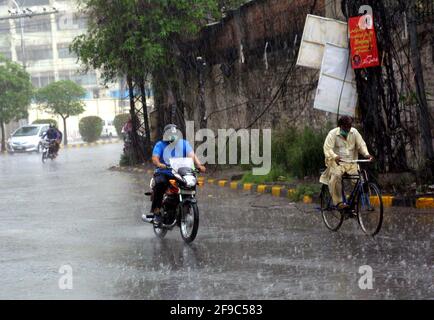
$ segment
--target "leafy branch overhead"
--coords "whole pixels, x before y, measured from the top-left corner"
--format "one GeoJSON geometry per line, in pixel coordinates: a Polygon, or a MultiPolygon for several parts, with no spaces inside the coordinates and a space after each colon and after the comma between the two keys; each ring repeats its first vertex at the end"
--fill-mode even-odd
{"type": "Polygon", "coordinates": [[[102,75],[106,82],[115,80],[119,77],[139,78],[161,66],[169,65],[176,57],[176,38],[196,35],[205,23],[219,19],[221,15],[221,6],[234,1],[200,0],[170,0],[160,1],[138,0],[120,0],[116,1],[96,0],[82,1],[82,10],[89,17],[88,32],[83,35],[76,37],[71,45],[71,50],[76,54],[87,69],[98,69],[102,71],[102,75]]]}

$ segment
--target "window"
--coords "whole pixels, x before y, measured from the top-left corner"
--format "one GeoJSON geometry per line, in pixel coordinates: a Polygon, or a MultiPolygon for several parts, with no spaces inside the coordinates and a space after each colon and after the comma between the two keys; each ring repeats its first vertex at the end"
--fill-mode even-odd
{"type": "Polygon", "coordinates": [[[51,30],[51,24],[50,17],[48,16],[35,16],[30,19],[25,21],[24,26],[24,32],[28,33],[35,32],[50,32],[51,30]]]}
{"type": "Polygon", "coordinates": [[[87,27],[87,21],[88,21],[87,17],[69,13],[68,14],[60,15],[56,17],[56,21],[57,27],[59,31],[66,30],[73,30],[86,29],[87,27]]]}
{"type": "Polygon", "coordinates": [[[44,72],[46,73],[42,73],[35,75],[32,76],[31,80],[34,87],[39,88],[44,87],[51,83],[55,81],[54,74],[51,72],[44,72]]]}
{"type": "MultiPolygon", "coordinates": [[[[27,61],[49,60],[53,58],[52,47],[49,45],[44,45],[42,46],[26,46],[25,49],[25,57],[27,61]]],[[[17,47],[16,48],[17,55],[19,61],[23,61],[22,58],[22,53],[21,46],[17,47]]]]}
{"type": "Polygon", "coordinates": [[[95,73],[93,72],[89,72],[89,73],[82,75],[84,74],[79,74],[75,73],[71,75],[71,80],[75,82],[80,85],[93,85],[97,84],[97,78],[95,73]]]}
{"type": "Polygon", "coordinates": [[[38,135],[39,127],[34,126],[30,126],[28,127],[23,127],[17,130],[13,135],[15,137],[32,136],[38,135]]]}
{"type": "Polygon", "coordinates": [[[0,55],[1,55],[6,58],[10,60],[11,60],[12,57],[11,52],[9,48],[0,48],[0,55]]]}
{"type": "Polygon", "coordinates": [[[59,80],[71,80],[70,71],[68,70],[64,71],[59,71],[59,80]]]}
{"type": "Polygon", "coordinates": [[[57,45],[58,53],[59,58],[63,59],[68,58],[76,58],[76,55],[72,52],[70,52],[69,48],[69,44],[59,44],[57,45]]]}
{"type": "Polygon", "coordinates": [[[44,5],[48,5],[50,4],[50,0],[17,0],[17,3],[21,6],[35,6],[44,5]]]}
{"type": "Polygon", "coordinates": [[[0,23],[0,34],[3,35],[10,32],[10,24],[8,20],[1,20],[0,23]]]}

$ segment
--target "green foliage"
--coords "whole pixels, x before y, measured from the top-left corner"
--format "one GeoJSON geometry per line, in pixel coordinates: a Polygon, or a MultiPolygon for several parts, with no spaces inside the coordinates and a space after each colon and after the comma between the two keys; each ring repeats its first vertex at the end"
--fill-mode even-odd
{"type": "Polygon", "coordinates": [[[103,127],[103,121],[100,117],[94,116],[88,116],[90,117],[85,117],[80,120],[79,124],[79,128],[80,136],[81,134],[83,140],[87,142],[92,142],[96,141],[100,138],[103,127]]]}
{"type": "Polygon", "coordinates": [[[130,166],[131,160],[129,154],[122,153],[121,156],[119,163],[120,166],[123,167],[130,166]]]}
{"type": "Polygon", "coordinates": [[[303,130],[298,130],[294,128],[289,128],[274,135],[272,143],[272,161],[273,165],[282,166],[295,177],[302,178],[306,176],[315,176],[319,175],[320,169],[324,167],[324,163],[323,144],[330,128],[328,125],[326,130],[316,130],[306,126],[303,130]]]}
{"type": "Polygon", "coordinates": [[[313,197],[320,194],[321,189],[321,185],[319,183],[317,184],[299,184],[296,189],[295,192],[290,195],[290,199],[295,202],[297,202],[303,200],[304,196],[308,196],[313,197]]]}
{"type": "Polygon", "coordinates": [[[122,128],[126,122],[130,119],[130,114],[126,114],[128,113],[124,114],[120,114],[115,116],[113,123],[116,129],[118,137],[121,137],[121,134],[122,128]]]}
{"type": "Polygon", "coordinates": [[[56,126],[58,129],[58,124],[56,120],[52,119],[38,119],[32,122],[34,123],[31,124],[52,124],[56,126]]]}
{"type": "MultiPolygon", "coordinates": [[[[327,134],[332,126],[328,125],[322,130],[317,130],[307,127],[301,130],[291,127],[273,133],[272,142],[272,168],[269,174],[264,176],[255,176],[250,172],[245,174],[243,178],[242,182],[261,183],[283,181],[290,182],[293,177],[302,178],[306,176],[319,176],[321,168],[325,166],[324,162],[323,145],[327,134]]],[[[246,165],[241,167],[246,170],[250,170],[252,166],[246,165]]]]}
{"type": "Polygon", "coordinates": [[[30,79],[30,75],[19,65],[7,59],[0,55],[0,121],[6,124],[13,120],[17,120],[28,117],[27,116],[28,105],[30,104],[33,93],[33,88],[30,79]]]}
{"type": "Polygon", "coordinates": [[[203,0],[199,1],[183,0],[150,1],[142,0],[121,0],[117,1],[95,0],[83,1],[83,13],[89,17],[88,32],[75,38],[70,48],[80,59],[86,67],[101,70],[103,77],[107,82],[121,76],[126,76],[136,80],[142,78],[148,73],[172,62],[176,51],[176,41],[179,37],[193,35],[197,33],[210,15],[215,17],[219,16],[217,0],[203,0]]]}
{"type": "Polygon", "coordinates": [[[43,106],[42,108],[53,114],[59,115],[64,119],[69,118],[67,117],[78,115],[84,112],[84,104],[81,100],[85,95],[85,89],[74,82],[69,80],[61,80],[50,84],[43,88],[39,89],[36,93],[36,101],[43,106]]]}
{"type": "Polygon", "coordinates": [[[275,182],[279,181],[282,182],[291,182],[293,179],[289,176],[287,171],[283,168],[279,166],[275,166],[277,167],[273,167],[268,175],[255,175],[251,172],[246,173],[243,177],[241,181],[243,183],[253,183],[257,184],[275,182]]]}

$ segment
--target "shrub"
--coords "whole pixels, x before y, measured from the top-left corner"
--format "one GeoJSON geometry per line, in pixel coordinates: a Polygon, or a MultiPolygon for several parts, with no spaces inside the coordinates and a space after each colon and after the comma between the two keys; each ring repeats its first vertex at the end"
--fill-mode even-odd
{"type": "MultiPolygon", "coordinates": [[[[244,182],[251,182],[258,183],[278,181],[290,181],[292,177],[304,178],[306,176],[319,176],[321,168],[325,166],[324,162],[323,145],[330,127],[328,124],[323,130],[317,130],[307,127],[301,130],[291,127],[273,133],[271,150],[272,164],[272,170],[267,176],[254,176],[250,173],[246,174],[243,179],[244,182]]],[[[249,169],[247,165],[244,169],[249,169]]]]}
{"type": "Polygon", "coordinates": [[[79,125],[79,131],[82,138],[85,142],[93,142],[99,139],[100,138],[103,127],[103,120],[99,117],[95,116],[91,116],[89,117],[85,117],[80,120],[79,125]]]}
{"type": "Polygon", "coordinates": [[[33,121],[32,125],[33,124],[52,124],[56,126],[57,128],[58,126],[58,124],[56,120],[52,119],[40,119],[33,121]]]}
{"type": "Polygon", "coordinates": [[[277,166],[273,166],[271,169],[270,173],[266,175],[255,175],[251,172],[246,173],[243,177],[241,181],[243,183],[253,183],[258,184],[272,182],[280,181],[283,182],[291,182],[292,178],[288,175],[288,173],[284,168],[277,166]]]}
{"type": "Polygon", "coordinates": [[[116,129],[117,133],[118,136],[121,137],[121,134],[122,128],[126,122],[130,119],[130,114],[126,113],[127,114],[120,114],[115,116],[113,123],[116,129]]]}
{"type": "Polygon", "coordinates": [[[312,197],[317,196],[320,194],[321,190],[321,185],[319,184],[299,184],[295,190],[295,192],[290,195],[290,200],[296,202],[303,200],[304,196],[308,196],[312,197]]]}

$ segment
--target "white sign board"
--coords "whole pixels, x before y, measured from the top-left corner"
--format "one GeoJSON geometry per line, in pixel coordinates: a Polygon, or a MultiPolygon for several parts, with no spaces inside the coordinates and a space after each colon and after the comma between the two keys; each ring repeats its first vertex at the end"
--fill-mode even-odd
{"type": "Polygon", "coordinates": [[[316,69],[320,69],[323,58],[324,48],[326,43],[330,43],[342,48],[348,48],[348,30],[347,23],[332,19],[308,14],[306,20],[297,61],[297,65],[316,69]]]}
{"type": "Polygon", "coordinates": [[[354,116],[358,98],[354,71],[351,66],[349,54],[349,49],[342,48],[328,43],[325,46],[319,81],[314,104],[314,108],[336,114],[354,116]]]}

